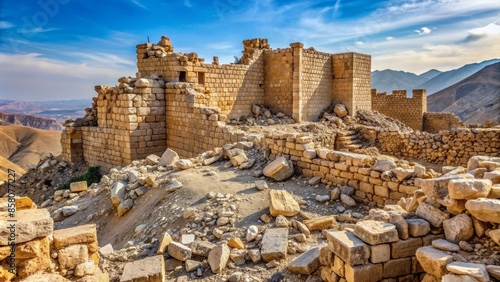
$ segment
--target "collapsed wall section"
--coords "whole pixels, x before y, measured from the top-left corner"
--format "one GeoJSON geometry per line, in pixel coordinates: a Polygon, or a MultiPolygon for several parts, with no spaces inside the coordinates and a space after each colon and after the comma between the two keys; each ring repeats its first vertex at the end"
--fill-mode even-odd
{"type": "Polygon", "coordinates": [[[413,95],[410,99],[407,96],[406,90],[396,90],[392,92],[392,96],[385,93],[377,93],[377,89],[371,89],[371,99],[372,109],[392,118],[399,120],[412,129],[422,131],[423,129],[423,117],[425,112],[427,112],[426,91],[424,90],[413,90],[413,95]]]}

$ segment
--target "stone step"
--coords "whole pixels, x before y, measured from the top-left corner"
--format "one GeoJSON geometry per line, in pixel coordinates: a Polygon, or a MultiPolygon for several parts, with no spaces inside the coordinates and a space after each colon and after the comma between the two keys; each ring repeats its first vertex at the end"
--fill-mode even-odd
{"type": "Polygon", "coordinates": [[[338,134],[341,138],[342,137],[353,135],[355,135],[358,133],[355,131],[339,131],[338,134]]]}
{"type": "Polygon", "coordinates": [[[359,135],[355,134],[357,135],[351,135],[343,137],[339,137],[338,140],[338,141],[342,142],[343,141],[355,140],[359,139],[359,135]]]}
{"type": "Polygon", "coordinates": [[[345,145],[360,144],[361,144],[361,141],[357,139],[353,139],[355,140],[347,140],[340,142],[340,144],[345,145]]]}
{"type": "Polygon", "coordinates": [[[346,145],[342,147],[349,150],[354,150],[362,148],[362,145],[356,144],[352,144],[350,145],[346,145]]]}

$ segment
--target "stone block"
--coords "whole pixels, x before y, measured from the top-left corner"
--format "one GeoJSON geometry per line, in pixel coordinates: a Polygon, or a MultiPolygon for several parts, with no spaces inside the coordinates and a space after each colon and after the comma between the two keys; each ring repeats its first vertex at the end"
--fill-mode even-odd
{"type": "Polygon", "coordinates": [[[170,166],[175,164],[175,162],[179,160],[179,157],[177,153],[173,150],[169,148],[167,148],[160,158],[158,162],[158,165],[161,166],[170,166]]]}
{"type": "Polygon", "coordinates": [[[449,272],[446,267],[449,263],[453,262],[453,257],[442,251],[434,248],[430,246],[426,246],[418,249],[416,253],[416,256],[420,264],[425,271],[425,272],[438,278],[440,278],[449,272]]]}
{"type": "Polygon", "coordinates": [[[173,241],[168,244],[167,250],[169,255],[174,258],[180,261],[186,261],[186,260],[191,258],[192,252],[192,250],[188,247],[178,242],[173,241]]]}
{"type": "Polygon", "coordinates": [[[294,171],[293,165],[292,161],[290,161],[283,157],[277,157],[275,160],[270,163],[264,168],[263,173],[265,176],[273,179],[277,181],[283,181],[287,179],[293,175],[294,171]]]}
{"type": "Polygon", "coordinates": [[[163,255],[155,255],[157,256],[147,257],[143,259],[130,262],[126,263],[123,270],[123,273],[120,279],[120,282],[131,282],[140,281],[157,282],[161,282],[165,281],[165,264],[164,260],[163,255]]]}
{"type": "Polygon", "coordinates": [[[199,256],[205,257],[209,257],[208,256],[210,252],[215,246],[216,245],[208,241],[196,241],[191,244],[192,255],[193,254],[199,256]]]}
{"type": "Polygon", "coordinates": [[[327,229],[330,228],[337,226],[337,223],[334,216],[320,216],[322,217],[311,218],[313,219],[304,220],[304,223],[310,231],[327,229]]]}
{"type": "Polygon", "coordinates": [[[346,264],[345,267],[345,280],[348,282],[372,282],[381,281],[383,277],[383,268],[382,264],[372,264],[368,263],[365,265],[361,265],[353,266],[346,264]]]}
{"type": "Polygon", "coordinates": [[[437,208],[424,202],[420,203],[416,211],[416,215],[426,220],[432,225],[435,227],[441,227],[443,223],[443,221],[449,218],[450,216],[448,213],[444,212],[437,208]]]}
{"type": "Polygon", "coordinates": [[[86,245],[72,245],[58,250],[58,254],[57,258],[60,266],[62,269],[74,269],[78,265],[87,261],[89,257],[88,249],[86,245]]]}
{"type": "MultiPolygon", "coordinates": [[[[47,237],[38,238],[31,241],[25,242],[26,243],[17,244],[15,248],[15,258],[19,260],[40,257],[49,252],[50,248],[49,236],[45,236],[47,237]]],[[[8,255],[10,255],[10,248],[8,248],[8,255]]]]}
{"type": "Polygon", "coordinates": [[[452,199],[463,199],[467,200],[487,197],[490,192],[492,184],[491,180],[487,179],[452,179],[448,184],[449,197],[452,199]]]}
{"type": "Polygon", "coordinates": [[[167,232],[165,232],[161,240],[157,251],[156,254],[164,254],[169,244],[173,241],[171,235],[167,232]]]}
{"type": "Polygon", "coordinates": [[[396,259],[399,258],[411,257],[411,256],[415,255],[416,252],[418,248],[422,247],[422,239],[418,237],[416,238],[410,238],[406,240],[400,240],[391,244],[391,256],[396,259]]]}
{"type": "Polygon", "coordinates": [[[7,220],[13,219],[17,220],[15,228],[16,236],[15,241],[17,244],[27,242],[40,237],[51,235],[53,231],[53,221],[47,209],[26,209],[24,210],[19,210],[15,212],[15,217],[11,218],[8,212],[0,212],[0,246],[7,246],[9,241],[8,240],[10,233],[9,227],[11,223],[7,220]]]}
{"type": "Polygon", "coordinates": [[[430,225],[426,220],[420,219],[416,218],[418,219],[408,219],[406,220],[408,224],[408,228],[410,236],[415,237],[419,237],[427,235],[430,231],[430,225]]]}
{"type": "Polygon", "coordinates": [[[457,261],[451,263],[446,266],[446,269],[452,273],[460,275],[467,275],[472,277],[481,282],[486,282],[491,280],[484,264],[471,263],[465,262],[461,262],[457,261]]]}
{"type": "Polygon", "coordinates": [[[331,251],[339,257],[345,262],[353,266],[367,263],[370,256],[370,250],[368,246],[361,240],[353,234],[349,232],[343,231],[335,231],[333,232],[327,232],[328,245],[331,251]]]}
{"type": "Polygon", "coordinates": [[[395,225],[379,221],[371,220],[366,220],[364,221],[360,221],[355,225],[354,230],[354,234],[363,241],[371,245],[375,245],[387,243],[395,242],[399,240],[397,231],[395,225]]]}
{"type": "Polygon", "coordinates": [[[385,278],[393,278],[401,276],[404,276],[412,273],[412,261],[411,257],[406,257],[408,258],[393,259],[383,264],[383,271],[384,269],[383,276],[385,278]]]}
{"type": "Polygon", "coordinates": [[[391,258],[391,251],[390,244],[379,244],[381,245],[370,246],[370,254],[371,252],[370,258],[370,262],[375,264],[377,263],[386,262],[390,260],[391,258]]]}
{"type": "Polygon", "coordinates": [[[304,274],[305,275],[309,275],[313,274],[320,265],[319,256],[320,258],[320,247],[316,247],[310,249],[293,260],[288,266],[288,270],[294,273],[304,274]]]}
{"type": "Polygon", "coordinates": [[[70,191],[73,193],[75,193],[87,191],[87,182],[85,181],[80,181],[78,182],[72,182],[70,185],[70,191]]]}
{"type": "Polygon", "coordinates": [[[432,197],[436,198],[441,199],[445,198],[448,194],[448,183],[453,179],[472,179],[475,177],[471,174],[466,173],[464,174],[459,174],[446,177],[442,177],[431,179],[421,179],[421,188],[428,197],[432,197]]]}
{"type": "Polygon", "coordinates": [[[230,250],[228,246],[224,244],[220,245],[218,245],[212,248],[213,249],[209,252],[208,259],[208,263],[213,273],[219,273],[224,270],[229,259],[230,255],[230,250]]]}
{"type": "Polygon", "coordinates": [[[474,234],[474,229],[472,219],[468,215],[464,214],[459,214],[459,215],[443,221],[443,226],[446,239],[451,242],[458,244],[460,241],[468,241],[474,234]]]}
{"type": "Polygon", "coordinates": [[[279,215],[290,216],[294,216],[300,212],[300,207],[296,200],[292,196],[291,194],[284,190],[269,190],[270,198],[270,202],[269,204],[270,214],[275,217],[279,215]]]}
{"type": "Polygon", "coordinates": [[[500,223],[500,200],[496,199],[492,199],[480,198],[481,199],[468,200],[465,205],[466,209],[477,219],[486,222],[500,223]]]}
{"type": "Polygon", "coordinates": [[[262,240],[261,253],[262,258],[266,263],[272,260],[281,259],[285,258],[287,253],[288,247],[288,228],[272,228],[266,230],[263,236],[262,240]]]}
{"type": "Polygon", "coordinates": [[[54,245],[57,249],[64,248],[71,245],[79,244],[83,244],[88,245],[97,242],[96,225],[94,224],[90,224],[84,225],[63,229],[53,231],[54,245]]]}

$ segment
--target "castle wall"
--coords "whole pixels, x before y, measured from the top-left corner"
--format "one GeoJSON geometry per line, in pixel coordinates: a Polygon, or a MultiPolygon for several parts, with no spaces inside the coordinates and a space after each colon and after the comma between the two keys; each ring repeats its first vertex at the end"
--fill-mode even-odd
{"type": "Polygon", "coordinates": [[[430,133],[437,133],[441,130],[449,130],[453,128],[464,126],[464,124],[460,122],[460,119],[456,115],[452,113],[434,112],[426,112],[423,116],[423,130],[430,133]]]}
{"type": "Polygon", "coordinates": [[[427,110],[426,94],[426,90],[413,90],[413,97],[407,98],[405,90],[397,90],[393,91],[392,95],[386,95],[386,93],[377,93],[377,89],[371,89],[371,99],[372,109],[392,118],[397,119],[412,129],[422,131],[423,129],[423,118],[424,114],[427,110]]]}
{"type": "Polygon", "coordinates": [[[264,104],[272,110],[275,111],[280,111],[291,117],[293,113],[292,105],[293,107],[293,99],[292,95],[293,87],[293,54],[292,49],[287,48],[285,49],[281,49],[270,51],[266,51],[264,55],[265,59],[264,73],[265,89],[264,104]]]}
{"type": "Polygon", "coordinates": [[[333,82],[333,99],[334,103],[340,103],[346,106],[350,115],[355,115],[357,110],[372,110],[371,87],[371,56],[357,53],[344,53],[340,54],[332,54],[333,64],[332,63],[333,82]]]}
{"type": "Polygon", "coordinates": [[[302,74],[301,78],[302,86],[302,120],[307,121],[317,121],[321,112],[330,105],[333,99],[333,85],[332,80],[333,76],[332,71],[332,55],[327,53],[318,52],[310,49],[304,49],[302,59],[302,74]]]}

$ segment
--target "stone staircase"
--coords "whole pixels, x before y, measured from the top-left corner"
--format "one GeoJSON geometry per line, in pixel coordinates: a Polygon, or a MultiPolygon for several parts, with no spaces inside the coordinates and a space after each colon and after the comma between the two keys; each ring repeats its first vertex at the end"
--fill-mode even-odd
{"type": "Polygon", "coordinates": [[[353,150],[362,148],[362,143],[359,136],[356,131],[350,130],[343,130],[338,133],[337,141],[336,143],[336,147],[338,150],[343,149],[353,150]]]}

